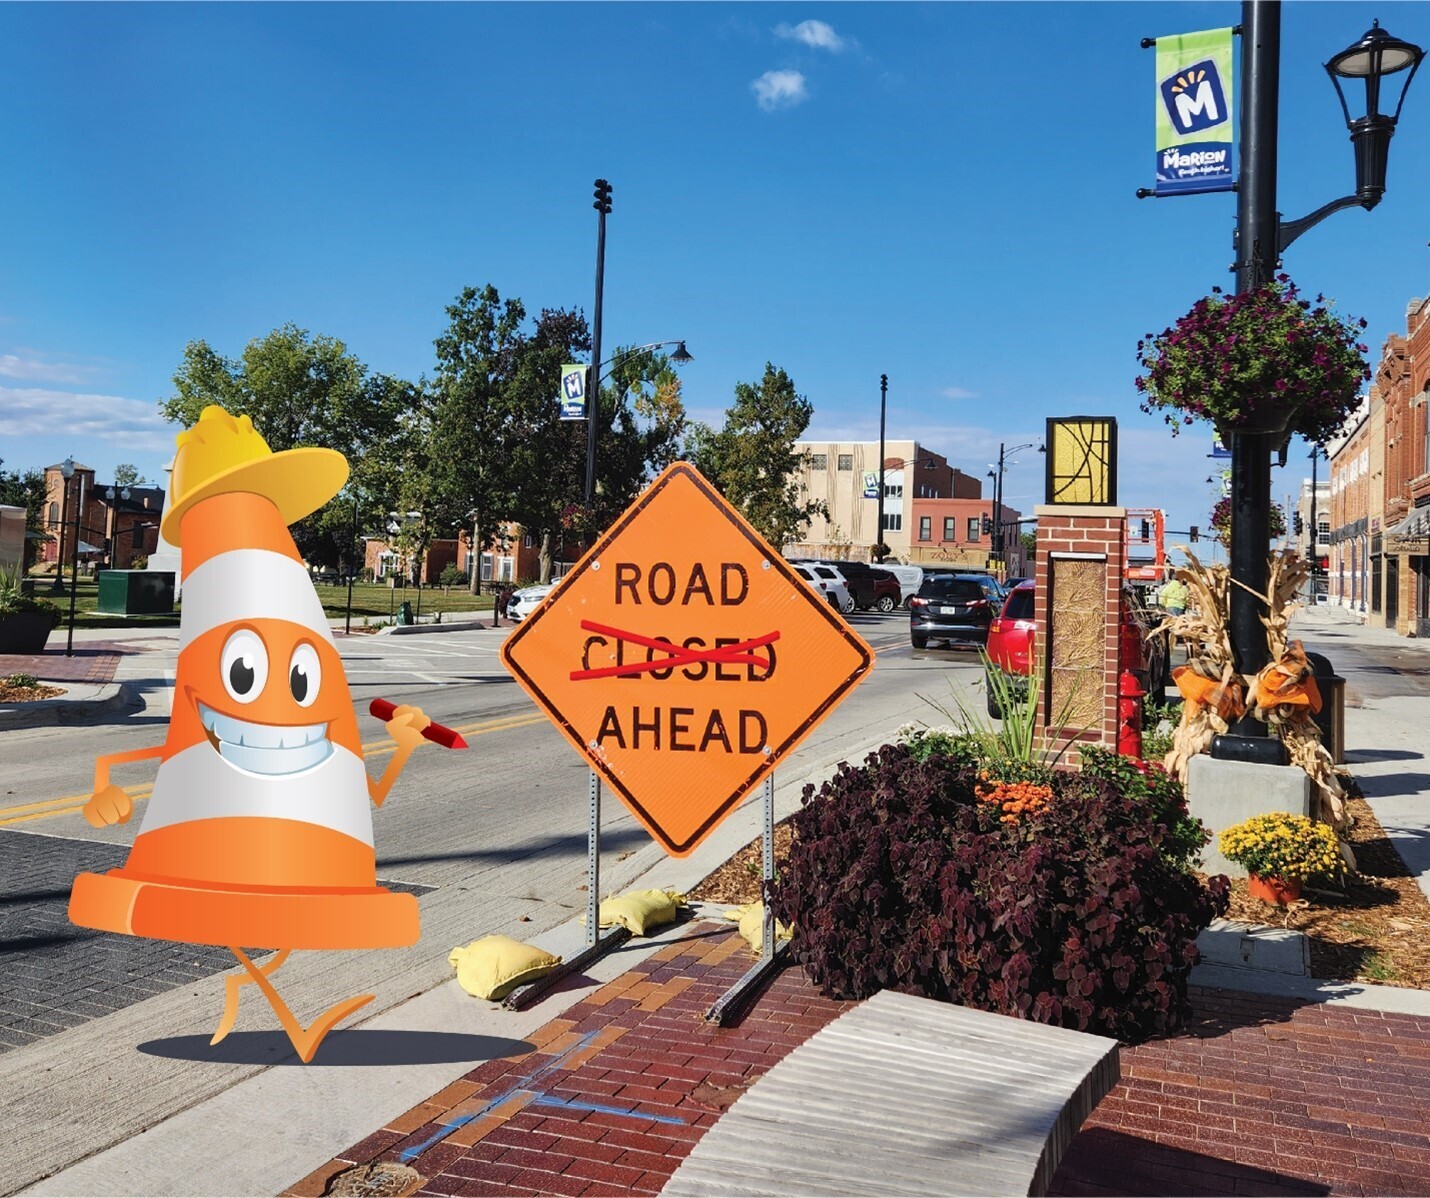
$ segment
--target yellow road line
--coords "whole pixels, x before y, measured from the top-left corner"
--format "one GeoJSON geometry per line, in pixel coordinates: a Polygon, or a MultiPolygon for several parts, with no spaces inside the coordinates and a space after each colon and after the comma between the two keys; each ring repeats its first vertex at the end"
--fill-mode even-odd
{"type": "MultiPolygon", "coordinates": [[[[81,811],[91,796],[87,794],[70,796],[21,806],[0,808],[0,827],[81,811]]],[[[538,712],[457,726],[453,729],[464,735],[478,735],[516,729],[544,722],[546,717],[538,712]]],[[[383,741],[370,742],[362,746],[364,759],[383,756],[396,750],[396,743],[388,739],[383,741]]],[[[124,788],[133,801],[138,802],[152,796],[153,782],[124,788]]]]}

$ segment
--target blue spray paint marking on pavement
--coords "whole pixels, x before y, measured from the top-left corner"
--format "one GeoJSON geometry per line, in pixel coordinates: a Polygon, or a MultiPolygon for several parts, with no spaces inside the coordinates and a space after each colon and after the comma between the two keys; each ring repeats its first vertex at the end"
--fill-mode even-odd
{"type": "Polygon", "coordinates": [[[461,1116],[446,1123],[424,1142],[401,1152],[398,1158],[403,1163],[410,1162],[463,1126],[491,1112],[494,1108],[519,1095],[530,1095],[534,1104],[567,1106],[573,1109],[580,1109],[660,1122],[684,1125],[685,1121],[678,1118],[648,1115],[615,1107],[584,1104],[574,1100],[568,1101],[543,1094],[540,1090],[531,1088],[531,1084],[559,1069],[567,1059],[590,1046],[598,1033],[589,1031],[575,1044],[539,1068],[515,1080],[510,1088],[493,1098],[477,1111],[461,1116]]]}
{"type": "Polygon", "coordinates": [[[650,1114],[635,1110],[608,1105],[587,1102],[575,1099],[566,1099],[550,1094],[538,1094],[533,1097],[532,1105],[541,1106],[553,1106],[591,1112],[596,1112],[682,1126],[686,1125],[686,1121],[678,1117],[650,1114]]]}

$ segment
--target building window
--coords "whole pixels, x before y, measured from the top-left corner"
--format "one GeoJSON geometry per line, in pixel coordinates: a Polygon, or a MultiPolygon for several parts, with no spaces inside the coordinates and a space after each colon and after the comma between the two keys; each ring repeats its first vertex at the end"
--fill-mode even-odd
{"type": "Polygon", "coordinates": [[[956,541],[956,517],[949,516],[944,518],[943,534],[942,540],[946,542],[951,541],[956,541]]]}
{"type": "Polygon", "coordinates": [[[981,517],[969,517],[967,520],[967,539],[971,542],[978,542],[981,530],[981,517]]]}
{"type": "Polygon", "coordinates": [[[840,471],[852,471],[853,467],[853,454],[839,454],[837,458],[837,469],[840,471]]]}
{"type": "Polygon", "coordinates": [[[810,455],[810,470],[823,471],[827,470],[827,454],[814,453],[810,455]]]}
{"type": "Polygon", "coordinates": [[[528,549],[532,549],[536,547],[534,535],[529,532],[524,535],[523,542],[524,548],[528,549]]]}
{"type": "Polygon", "coordinates": [[[886,513],[884,517],[884,531],[901,531],[902,527],[902,513],[886,513]]]}
{"type": "Polygon", "coordinates": [[[902,499],[903,495],[903,487],[902,483],[890,484],[886,483],[884,488],[885,498],[891,498],[902,499]]]}
{"type": "Polygon", "coordinates": [[[500,581],[509,582],[513,581],[514,577],[514,558],[505,556],[499,559],[500,567],[500,581]]]}
{"type": "Polygon", "coordinates": [[[58,525],[59,521],[59,505],[52,501],[49,505],[49,516],[48,521],[50,525],[58,525]]]}
{"type": "Polygon", "coordinates": [[[479,577],[481,581],[491,581],[492,577],[493,563],[493,556],[489,553],[484,553],[480,555],[479,577]]]}
{"type": "Polygon", "coordinates": [[[920,517],[919,526],[919,541],[931,541],[931,517],[920,517]]]}

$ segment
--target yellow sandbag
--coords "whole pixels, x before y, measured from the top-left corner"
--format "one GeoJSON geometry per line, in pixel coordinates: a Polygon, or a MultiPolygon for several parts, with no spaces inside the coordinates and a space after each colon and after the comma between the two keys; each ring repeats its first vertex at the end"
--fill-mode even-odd
{"type": "Polygon", "coordinates": [[[634,935],[643,936],[650,931],[674,922],[680,906],[685,905],[686,897],[678,892],[655,889],[628,892],[623,895],[609,897],[601,902],[598,915],[601,928],[624,926],[634,935]]]}
{"type": "MultiPolygon", "coordinates": [[[[725,918],[738,923],[741,936],[749,943],[754,952],[758,953],[762,951],[763,943],[764,917],[763,902],[759,900],[725,912],[725,918]]],[[[776,924],[776,942],[788,940],[792,937],[792,929],[777,919],[776,924]]]]}
{"type": "Polygon", "coordinates": [[[454,948],[449,955],[449,963],[455,966],[459,983],[465,991],[476,997],[495,1001],[503,998],[518,986],[540,978],[562,963],[562,958],[502,935],[489,935],[462,947],[454,948]]]}

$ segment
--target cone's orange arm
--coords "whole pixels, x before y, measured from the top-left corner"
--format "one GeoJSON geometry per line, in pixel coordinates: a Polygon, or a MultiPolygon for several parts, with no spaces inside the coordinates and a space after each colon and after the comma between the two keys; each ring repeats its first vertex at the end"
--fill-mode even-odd
{"type": "Polygon", "coordinates": [[[102,755],[96,759],[93,793],[98,794],[108,786],[110,770],[113,766],[135,761],[163,756],[164,745],[150,747],[122,753],[102,755]]]}
{"type": "Polygon", "coordinates": [[[368,785],[370,797],[375,806],[381,807],[407,760],[413,751],[414,746],[399,745],[380,779],[375,781],[368,777],[368,785]]]}

